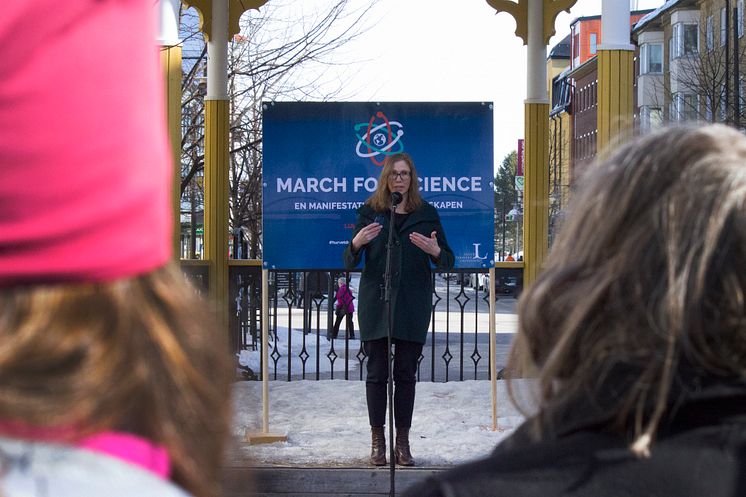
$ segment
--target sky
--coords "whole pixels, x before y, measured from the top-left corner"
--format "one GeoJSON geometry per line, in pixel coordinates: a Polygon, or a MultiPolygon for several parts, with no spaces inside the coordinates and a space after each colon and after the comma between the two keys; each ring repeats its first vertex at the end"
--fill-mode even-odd
{"type": "MultiPolygon", "coordinates": [[[[523,103],[526,96],[526,49],[515,35],[515,22],[507,12],[498,14],[483,0],[378,0],[370,15],[371,23],[363,36],[337,55],[340,66],[328,68],[329,72],[340,71],[345,82],[344,100],[354,101],[494,101],[494,154],[497,166],[510,151],[515,150],[517,141],[523,134],[523,103]]],[[[551,40],[548,50],[569,33],[569,25],[576,17],[601,14],[601,0],[578,0],[569,13],[561,12],[555,22],[556,34],[551,40]]],[[[638,9],[656,8],[664,4],[663,0],[637,0],[638,9]]]]}

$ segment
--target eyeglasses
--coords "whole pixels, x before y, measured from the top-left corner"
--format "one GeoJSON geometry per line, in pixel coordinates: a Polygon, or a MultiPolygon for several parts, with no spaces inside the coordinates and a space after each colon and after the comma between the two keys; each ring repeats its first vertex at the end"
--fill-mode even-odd
{"type": "Polygon", "coordinates": [[[408,171],[403,171],[397,172],[392,170],[389,174],[389,178],[393,180],[394,180],[398,177],[403,180],[406,180],[410,178],[410,172],[408,171]]]}

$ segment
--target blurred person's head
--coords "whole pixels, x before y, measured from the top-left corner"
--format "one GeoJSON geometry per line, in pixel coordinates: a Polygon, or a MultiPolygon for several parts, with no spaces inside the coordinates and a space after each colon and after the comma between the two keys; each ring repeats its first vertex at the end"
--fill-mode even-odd
{"type": "Polygon", "coordinates": [[[106,431],[125,431],[166,447],[171,460],[172,479],[197,496],[216,495],[223,446],[228,427],[229,362],[221,331],[212,329],[200,302],[171,261],[171,231],[170,190],[172,175],[164,122],[163,81],[155,39],[153,2],[109,2],[91,1],[55,3],[53,16],[47,1],[11,2],[0,18],[0,38],[5,49],[0,68],[4,80],[0,90],[0,422],[3,427],[22,426],[64,434],[71,439],[106,431]]]}
{"type": "Polygon", "coordinates": [[[411,157],[405,153],[396,153],[386,157],[378,181],[376,190],[368,201],[375,210],[381,212],[391,208],[391,194],[395,191],[402,193],[405,206],[407,211],[413,211],[420,207],[423,201],[419,192],[419,185],[417,171],[411,157]]]}
{"type": "Polygon", "coordinates": [[[197,496],[215,495],[219,469],[228,428],[229,358],[219,331],[212,328],[200,301],[175,264],[170,263],[145,274],[103,282],[34,284],[3,288],[0,292],[0,417],[3,422],[18,423],[27,427],[61,429],[69,433],[70,441],[100,432],[121,431],[138,435],[164,447],[170,456],[173,480],[197,496]]]}
{"type": "Polygon", "coordinates": [[[570,408],[580,402],[597,416],[603,427],[628,438],[636,452],[644,454],[658,426],[669,413],[666,407],[688,391],[711,381],[746,380],[746,139],[741,133],[723,126],[669,128],[631,141],[589,171],[572,200],[569,215],[553,245],[543,272],[523,295],[519,307],[519,333],[511,360],[514,368],[527,363],[537,368],[540,382],[539,414],[534,421],[539,436],[552,438],[552,424],[563,416],[584,414],[570,408]]]}

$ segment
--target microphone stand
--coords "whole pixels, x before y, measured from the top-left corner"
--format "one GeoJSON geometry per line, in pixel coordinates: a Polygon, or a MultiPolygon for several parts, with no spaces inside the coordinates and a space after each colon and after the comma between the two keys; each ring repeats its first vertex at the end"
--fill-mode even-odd
{"type": "Polygon", "coordinates": [[[395,497],[395,460],[394,437],[393,394],[393,362],[392,339],[392,308],[390,299],[391,287],[391,251],[393,243],[393,232],[395,228],[395,216],[396,206],[402,201],[402,196],[395,191],[392,195],[392,205],[390,215],[386,260],[384,279],[384,299],[387,317],[388,377],[388,383],[387,388],[388,396],[390,471],[390,497],[395,497]]]}

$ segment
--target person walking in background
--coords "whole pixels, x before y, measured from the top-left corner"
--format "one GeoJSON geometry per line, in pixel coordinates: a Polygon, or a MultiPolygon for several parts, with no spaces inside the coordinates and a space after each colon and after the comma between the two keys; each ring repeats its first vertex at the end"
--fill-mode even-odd
{"type": "Polygon", "coordinates": [[[158,62],[153,1],[69,0],[17,0],[4,3],[0,24],[2,84],[0,88],[0,399],[0,492],[3,497],[125,497],[211,497],[220,494],[220,468],[229,427],[231,361],[223,331],[214,329],[203,306],[172,260],[171,207],[172,164],[165,129],[162,73],[158,62]]]}
{"type": "Polygon", "coordinates": [[[386,158],[374,193],[359,210],[351,242],[343,254],[346,269],[354,269],[364,257],[365,262],[360,281],[358,314],[361,338],[367,357],[366,398],[372,434],[371,464],[378,466],[386,464],[385,422],[386,418],[389,351],[388,346],[388,321],[386,305],[383,299],[384,278],[389,230],[392,230],[391,278],[392,340],[394,349],[393,380],[395,384],[393,407],[396,429],[395,451],[397,464],[408,466],[415,465],[410,449],[409,434],[414,406],[417,364],[426,338],[432,307],[432,266],[442,271],[450,270],[454,264],[454,256],[447,242],[437,211],[420,197],[416,168],[410,156],[399,152],[386,158]],[[400,193],[403,199],[395,208],[395,226],[389,226],[392,192],[400,193]]]}
{"type": "Polygon", "coordinates": [[[746,495],[746,321],[746,137],[736,130],[717,125],[666,129],[631,141],[587,173],[575,194],[568,217],[551,250],[544,271],[524,293],[519,304],[519,328],[508,371],[522,364],[538,370],[538,411],[487,458],[446,471],[405,492],[406,497],[626,496],[729,497],[746,495]]]}
{"type": "Polygon", "coordinates": [[[336,301],[335,312],[336,316],[331,336],[331,339],[336,339],[338,335],[340,324],[344,317],[346,321],[347,336],[351,339],[355,339],[353,318],[354,310],[354,297],[350,288],[346,283],[345,278],[341,277],[337,281],[338,285],[338,289],[335,297],[336,301]]]}

